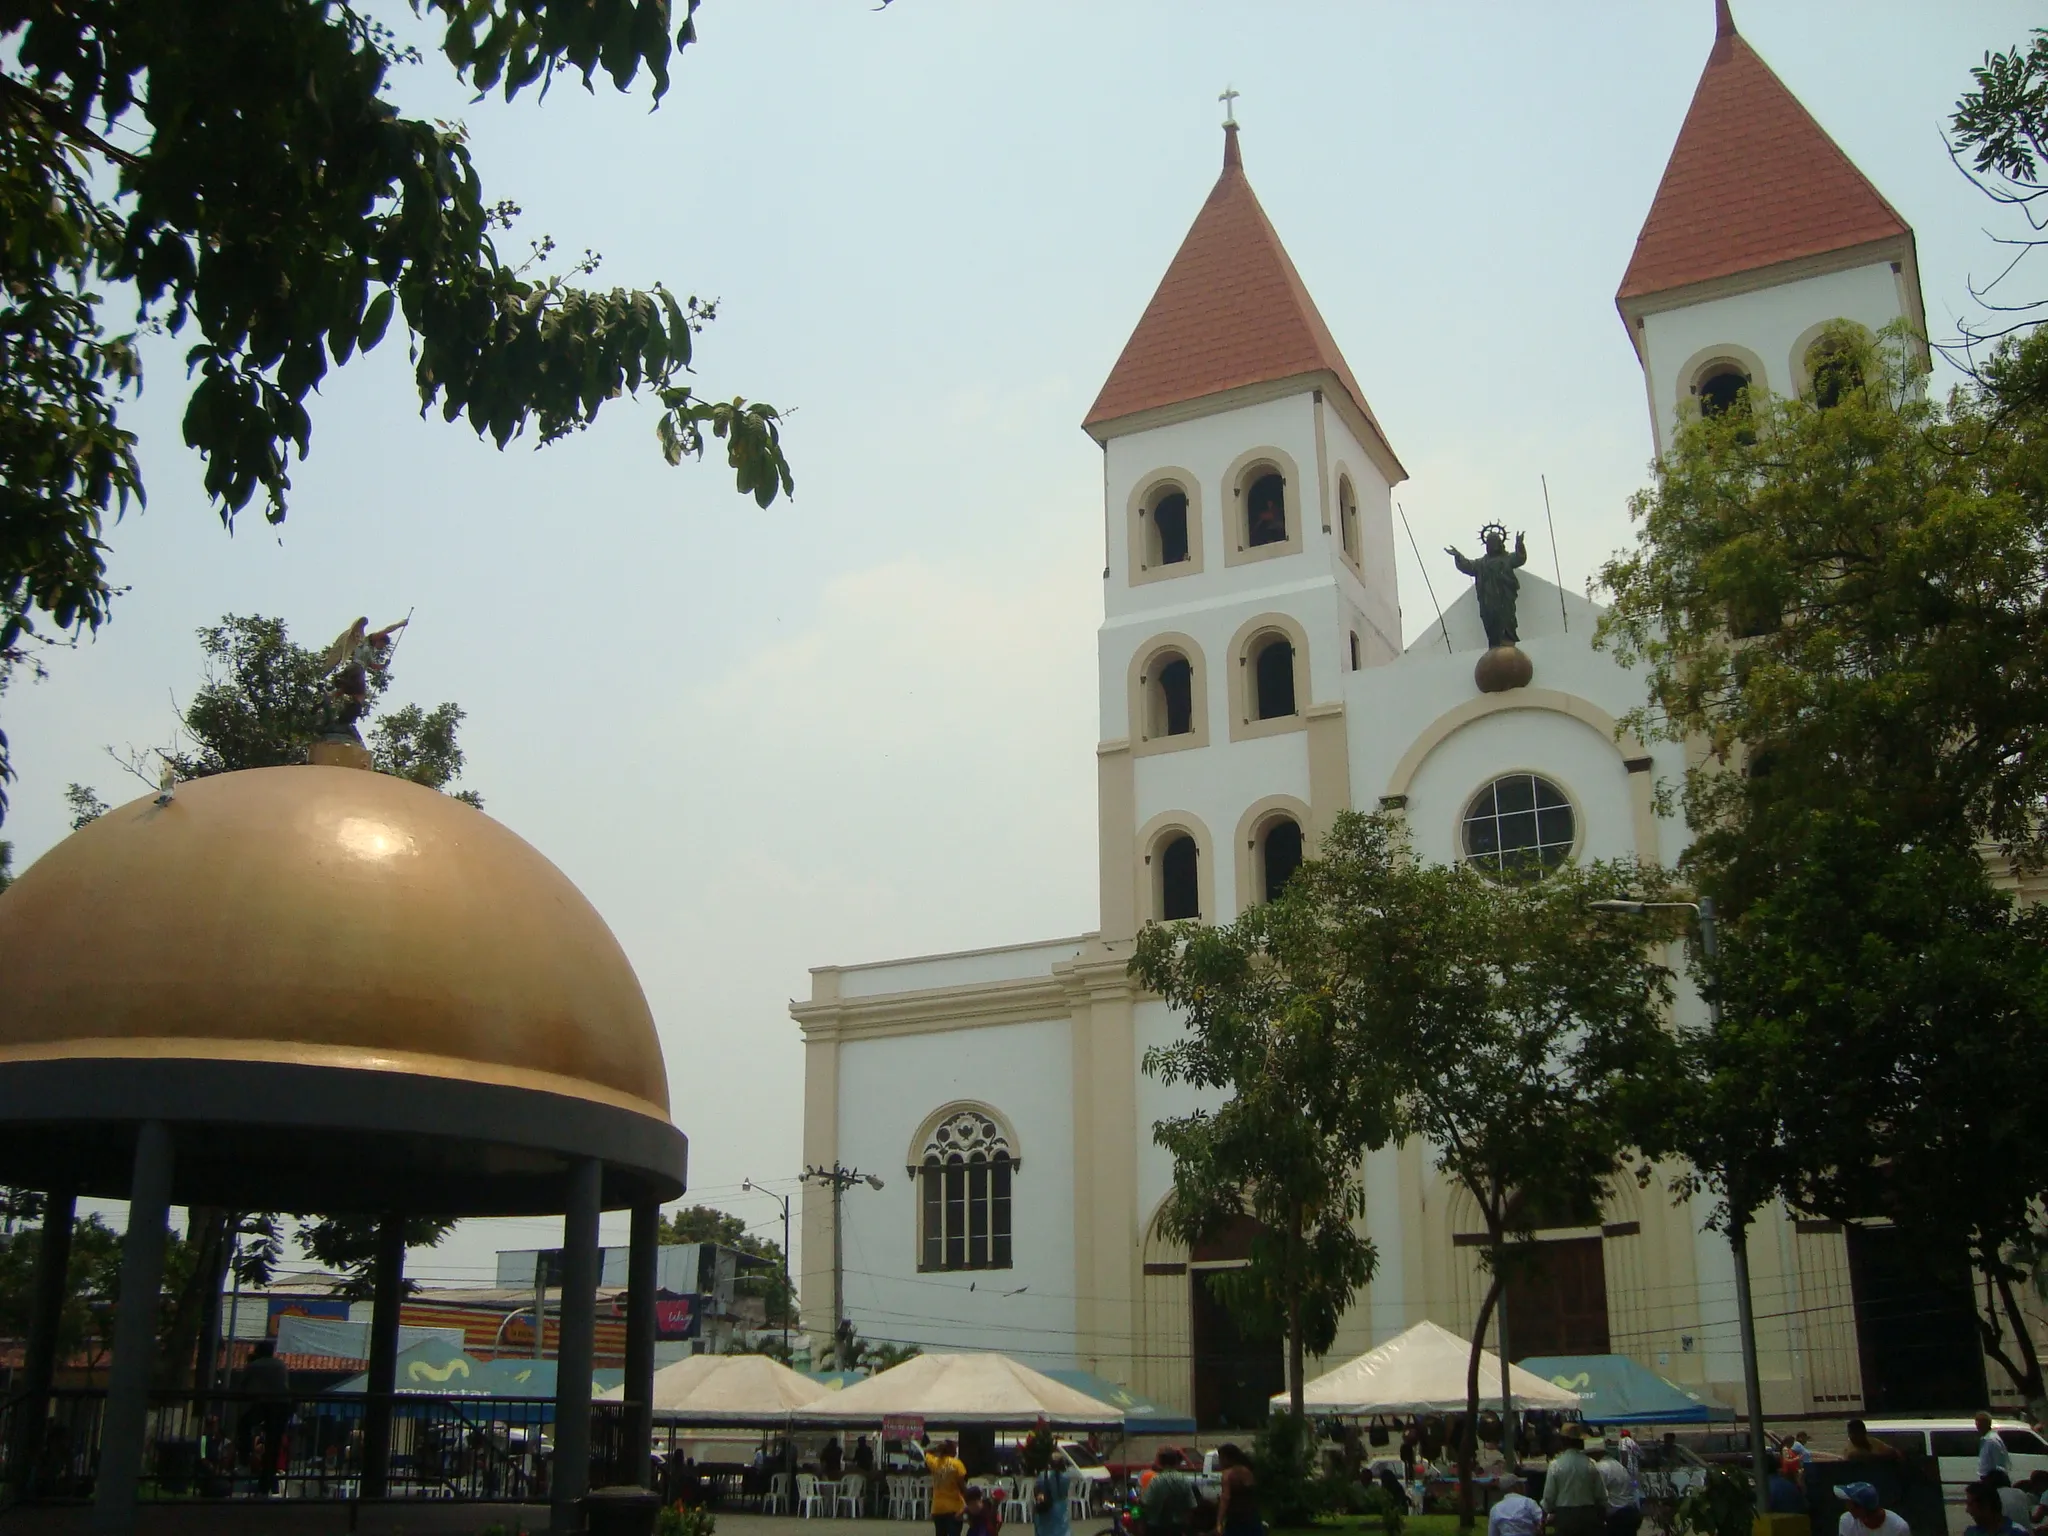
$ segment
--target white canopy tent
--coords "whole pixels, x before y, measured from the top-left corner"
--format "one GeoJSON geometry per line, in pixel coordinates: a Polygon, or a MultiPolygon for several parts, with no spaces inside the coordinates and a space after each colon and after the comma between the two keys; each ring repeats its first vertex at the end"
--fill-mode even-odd
{"type": "MultiPolygon", "coordinates": [[[[653,1417],[656,1422],[691,1427],[785,1426],[799,1409],[835,1394],[830,1388],[763,1355],[695,1355],[662,1368],[653,1376],[653,1417]]],[[[598,1400],[622,1400],[623,1386],[598,1394],[598,1400]]]]}
{"type": "Polygon", "coordinates": [[[1121,1429],[1124,1415],[1120,1409],[1080,1392],[1006,1356],[997,1353],[923,1354],[798,1411],[793,1418],[798,1427],[861,1427],[874,1425],[885,1416],[915,1416],[934,1427],[989,1426],[1029,1427],[1042,1417],[1053,1427],[1079,1429],[1121,1429]]]}
{"type": "MultiPolygon", "coordinates": [[[[1357,1416],[1416,1413],[1462,1413],[1465,1408],[1470,1342],[1434,1323],[1426,1320],[1368,1352],[1304,1384],[1304,1406],[1311,1416],[1357,1416]]],[[[1579,1407],[1578,1395],[1516,1366],[1509,1365],[1509,1385],[1514,1410],[1572,1411],[1579,1407]]],[[[1479,1406],[1499,1408],[1501,1398],[1500,1360],[1488,1350],[1480,1356],[1479,1406]]],[[[1282,1392],[1270,1400],[1277,1407],[1287,1407],[1289,1394],[1282,1392]]]]}

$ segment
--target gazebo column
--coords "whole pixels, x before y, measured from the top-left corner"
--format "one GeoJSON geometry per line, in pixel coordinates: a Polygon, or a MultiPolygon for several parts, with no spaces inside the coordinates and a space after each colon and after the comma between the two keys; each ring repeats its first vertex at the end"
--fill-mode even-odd
{"type": "Polygon", "coordinates": [[[404,1218],[387,1214],[379,1223],[373,1271],[373,1306],[363,1426],[361,1489],[363,1498],[383,1498],[388,1492],[396,1365],[404,1281],[404,1218]]]}
{"type": "Polygon", "coordinates": [[[120,1293],[101,1435],[101,1452],[92,1525],[95,1532],[121,1536],[135,1529],[137,1495],[147,1422],[149,1387],[155,1361],[159,1299],[174,1162],[172,1135],[164,1120],[148,1120],[138,1128],[130,1195],[128,1223],[122,1246],[120,1293]]]}
{"type": "Polygon", "coordinates": [[[644,1201],[632,1206],[628,1280],[628,1298],[623,1395],[630,1405],[625,1430],[625,1454],[639,1484],[651,1486],[652,1404],[656,1326],[654,1301],[656,1292],[660,1210],[658,1202],[644,1201]]]}
{"type": "Polygon", "coordinates": [[[73,1189],[56,1189],[46,1192],[21,1388],[13,1406],[11,1461],[13,1495],[18,1500],[30,1497],[46,1431],[61,1314],[68,1289],[68,1268],[76,1200],[73,1189]]]}
{"type": "Polygon", "coordinates": [[[568,1533],[582,1530],[580,1504],[588,1490],[595,1318],[602,1163],[593,1157],[577,1163],[570,1174],[564,1236],[555,1415],[554,1456],[550,1479],[551,1532],[568,1533]]]}

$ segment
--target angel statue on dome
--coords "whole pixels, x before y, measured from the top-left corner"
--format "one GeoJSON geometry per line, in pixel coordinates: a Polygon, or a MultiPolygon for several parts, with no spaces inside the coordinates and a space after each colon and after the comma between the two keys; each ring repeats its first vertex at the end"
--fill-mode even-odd
{"type": "Polygon", "coordinates": [[[360,617],[334,641],[321,658],[321,670],[328,687],[328,699],[321,723],[324,735],[361,743],[357,723],[368,710],[370,677],[385,673],[398,633],[409,623],[409,617],[377,631],[369,631],[367,617],[360,617]]]}
{"type": "Polygon", "coordinates": [[[1478,531],[1486,552],[1470,561],[1453,546],[1445,549],[1453,558],[1459,571],[1473,578],[1481,619],[1490,649],[1514,645],[1518,642],[1516,609],[1519,583],[1514,571],[1527,562],[1524,534],[1516,532],[1512,554],[1506,548],[1508,534],[1504,525],[1495,522],[1478,531]]]}

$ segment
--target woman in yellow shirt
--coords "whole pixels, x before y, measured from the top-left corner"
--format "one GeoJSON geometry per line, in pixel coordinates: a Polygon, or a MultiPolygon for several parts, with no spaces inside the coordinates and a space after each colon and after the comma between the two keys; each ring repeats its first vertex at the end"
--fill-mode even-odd
{"type": "Polygon", "coordinates": [[[931,1509],[936,1536],[959,1536],[965,1507],[964,1489],[967,1475],[965,1466],[957,1457],[957,1444],[949,1439],[939,1443],[935,1451],[927,1450],[925,1461],[931,1480],[931,1509]]]}

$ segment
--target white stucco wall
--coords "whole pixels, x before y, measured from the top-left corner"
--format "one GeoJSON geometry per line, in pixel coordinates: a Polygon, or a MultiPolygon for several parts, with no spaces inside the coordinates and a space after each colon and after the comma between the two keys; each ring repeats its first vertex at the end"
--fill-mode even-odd
{"type": "Polygon", "coordinates": [[[1074,958],[1083,943],[1078,937],[838,967],[839,996],[847,998],[882,996],[897,993],[1002,981],[1030,979],[1049,975],[1057,962],[1074,958]]]}
{"type": "Polygon", "coordinates": [[[884,1178],[881,1192],[857,1185],[844,1199],[847,1312],[864,1338],[905,1340],[931,1348],[1000,1348],[1036,1366],[1071,1366],[1075,1331],[1072,1072],[1067,1019],[1036,1023],[846,1041],[839,1049],[839,1155],[844,1162],[884,1178]],[[1022,1164],[1013,1181],[1013,1269],[919,1274],[916,1189],[906,1172],[916,1132],[928,1115],[954,1100],[978,1101],[999,1110],[1016,1131],[1022,1164]]]}
{"type": "Polygon", "coordinates": [[[1153,1139],[1153,1126],[1162,1119],[1184,1115],[1196,1108],[1219,1106],[1228,1097],[1218,1090],[1196,1090],[1183,1085],[1168,1085],[1138,1071],[1146,1050],[1168,1045],[1182,1032],[1178,1018],[1165,1003],[1155,999],[1138,1003],[1133,1010],[1135,1057],[1132,1070],[1137,1071],[1137,1228],[1141,1241],[1160,1205],[1173,1185],[1172,1156],[1153,1139]]]}
{"type": "Polygon", "coordinates": [[[1748,350],[1761,362],[1764,378],[1751,380],[1781,395],[1793,393],[1800,363],[1793,355],[1794,344],[1815,324],[1838,318],[1854,321],[1874,332],[1906,313],[1902,283],[1889,262],[1879,262],[1645,316],[1641,334],[1658,453],[1666,448],[1680,419],[1681,406],[1691,401],[1692,372],[1702,351],[1732,345],[1748,350]]]}

